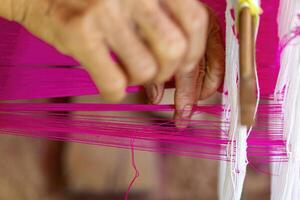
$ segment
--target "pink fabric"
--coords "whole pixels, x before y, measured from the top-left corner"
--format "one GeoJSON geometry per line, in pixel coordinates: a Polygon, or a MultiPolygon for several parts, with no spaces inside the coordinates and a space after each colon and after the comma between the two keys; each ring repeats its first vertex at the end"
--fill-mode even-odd
{"type": "Polygon", "coordinates": [[[0,18],[0,27],[2,27],[0,30],[0,43],[1,47],[3,47],[0,51],[0,65],[13,65],[18,66],[27,65],[37,65],[60,66],[73,66],[78,64],[75,60],[67,56],[61,54],[54,48],[34,36],[18,24],[13,22],[10,22],[0,18]]]}
{"type": "MultiPolygon", "coordinates": [[[[174,107],[170,105],[116,105],[94,104],[0,104],[0,131],[5,133],[69,141],[97,144],[122,148],[133,148],[132,138],[134,138],[134,148],[142,150],[215,159],[227,160],[229,138],[228,133],[229,126],[227,121],[221,117],[224,111],[223,105],[211,105],[194,107],[195,114],[206,113],[215,116],[217,120],[195,120],[191,122],[193,126],[184,130],[179,130],[174,127],[174,121],[170,120],[166,122],[161,119],[139,118],[119,116],[104,116],[106,111],[124,111],[147,112],[151,111],[174,112],[174,107]],[[60,114],[56,114],[48,111],[64,111],[71,112],[75,111],[104,112],[100,115],[74,113],[72,119],[60,114]],[[144,123],[152,121],[151,125],[144,123]],[[158,147],[157,142],[163,145],[158,147]]],[[[82,69],[61,67],[53,68],[44,66],[70,66],[79,65],[73,59],[59,54],[56,50],[30,34],[16,23],[0,20],[0,46],[0,100],[65,96],[72,96],[99,93],[86,72],[82,69]]],[[[273,162],[284,161],[287,157],[285,150],[286,145],[282,135],[283,130],[280,105],[261,104],[257,116],[259,124],[253,131],[248,140],[248,155],[250,159],[261,162],[273,162]]],[[[258,37],[257,51],[258,71],[262,95],[272,95],[278,71],[279,43],[277,35],[277,13],[279,0],[273,0],[271,5],[268,0],[262,0],[264,12],[261,19],[261,24],[258,37]]],[[[204,0],[217,12],[224,33],[225,22],[224,20],[225,0],[204,0]]],[[[128,92],[136,92],[142,88],[138,87],[128,87],[128,92]]]]}
{"type": "MultiPolygon", "coordinates": [[[[13,22],[9,22],[5,20],[0,18],[0,43],[5,49],[0,51],[0,66],[9,64],[14,65],[38,65],[61,66],[70,66],[79,65],[76,61],[69,57],[65,56],[61,54],[55,49],[39,39],[35,37],[23,28],[18,24],[13,22]],[[5,50],[9,49],[9,51],[5,50]]],[[[220,19],[223,28],[225,24],[224,16],[225,6],[225,0],[204,0],[204,2],[211,6],[216,12],[220,19]]]]}
{"type": "MultiPolygon", "coordinates": [[[[0,66],[48,66],[70,66],[79,65],[76,61],[69,57],[63,55],[58,52],[52,47],[48,45],[44,42],[34,37],[18,24],[0,19],[0,27],[3,27],[0,31],[0,44],[2,48],[0,50],[0,66]]],[[[273,0],[271,5],[268,0],[263,0],[262,5],[264,12],[261,19],[261,25],[259,31],[257,47],[257,55],[258,71],[261,90],[262,95],[268,95],[273,93],[277,77],[279,65],[276,61],[278,54],[277,19],[277,12],[279,3],[279,0],[273,0]]],[[[225,21],[224,16],[226,5],[225,0],[203,0],[203,2],[210,6],[216,13],[219,19],[224,34],[225,26],[225,21]]],[[[89,83],[92,91],[95,91],[93,83],[89,83]]]]}

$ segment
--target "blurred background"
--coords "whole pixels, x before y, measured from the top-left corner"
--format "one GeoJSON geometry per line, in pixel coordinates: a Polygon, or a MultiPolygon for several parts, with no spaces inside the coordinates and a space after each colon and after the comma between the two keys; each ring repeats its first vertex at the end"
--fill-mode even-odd
{"type": "MultiPolygon", "coordinates": [[[[134,175],[134,170],[131,164],[131,151],[129,150],[73,143],[60,142],[0,134],[0,200],[123,200],[128,187],[134,175]]],[[[134,184],[129,196],[129,200],[215,200],[218,196],[218,161],[175,156],[135,151],[136,162],[140,175],[134,184]]],[[[242,199],[270,199],[270,175],[249,166],[242,199]]],[[[98,95],[88,97],[80,97],[71,99],[65,98],[45,100],[55,102],[102,102],[98,95]]],[[[131,94],[124,103],[146,103],[144,94],[131,94]]],[[[173,90],[168,90],[162,103],[172,103],[173,90]]],[[[211,103],[220,101],[220,97],[216,95],[207,101],[211,103]]],[[[148,113],[157,115],[162,113],[148,113]]],[[[160,115],[166,118],[173,117],[160,115]]]]}

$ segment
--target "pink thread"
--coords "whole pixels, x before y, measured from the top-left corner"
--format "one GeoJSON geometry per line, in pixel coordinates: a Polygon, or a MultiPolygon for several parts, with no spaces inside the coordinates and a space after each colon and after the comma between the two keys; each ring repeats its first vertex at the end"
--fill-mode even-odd
{"type": "MultiPolygon", "coordinates": [[[[52,103],[47,104],[25,103],[2,103],[0,106],[0,131],[9,134],[37,137],[73,142],[77,142],[121,148],[131,148],[131,143],[128,142],[128,138],[135,138],[135,149],[145,151],[179,155],[220,160],[228,160],[226,148],[230,139],[228,135],[229,127],[229,121],[222,118],[224,110],[221,105],[206,105],[194,107],[194,111],[195,115],[207,114],[215,118],[209,120],[199,119],[190,120],[191,126],[183,130],[178,129],[174,126],[175,121],[157,117],[145,116],[134,117],[125,115],[128,112],[138,112],[145,113],[153,111],[170,112],[174,112],[174,105],[113,105],[74,103],[52,103]],[[69,113],[75,111],[82,111],[72,113],[72,118],[65,117],[65,113],[53,113],[49,114],[49,111],[65,111],[69,113]],[[111,117],[105,113],[108,112],[122,111],[122,116],[115,114],[111,117]],[[156,143],[161,143],[162,145],[158,147],[156,143]]],[[[259,106],[257,118],[259,122],[258,126],[254,128],[248,140],[248,157],[254,158],[260,162],[273,162],[286,159],[286,144],[282,134],[283,128],[283,119],[281,106],[276,104],[262,104],[259,106]],[[272,121],[268,120],[272,117],[272,121]]]]}
{"type": "Polygon", "coordinates": [[[281,174],[276,174],[263,170],[260,169],[250,162],[248,163],[251,168],[260,173],[265,174],[269,176],[278,176],[281,174]]]}
{"type": "Polygon", "coordinates": [[[134,183],[139,176],[139,171],[136,165],[135,159],[134,146],[134,140],[132,137],[130,142],[131,146],[131,163],[133,168],[135,172],[135,174],[129,185],[126,193],[125,194],[124,200],[128,200],[128,197],[130,192],[132,188],[134,183]]]}
{"type": "MultiPolygon", "coordinates": [[[[13,134],[67,141],[70,141],[132,149],[134,144],[128,143],[128,138],[135,138],[135,149],[146,151],[223,160],[227,159],[226,147],[229,140],[228,136],[229,122],[221,117],[224,111],[223,105],[205,105],[194,108],[196,115],[205,113],[217,119],[214,120],[191,120],[191,126],[185,130],[180,131],[174,127],[174,120],[168,120],[152,117],[142,117],[138,118],[117,116],[112,117],[101,113],[101,117],[96,114],[72,114],[76,119],[64,119],[62,114],[45,115],[49,111],[76,111],[93,112],[120,111],[149,112],[153,111],[174,112],[174,106],[170,105],[157,106],[151,105],[108,105],[86,104],[12,104],[0,104],[0,130],[8,134],[13,134]],[[155,143],[163,143],[161,147],[156,147],[155,143]],[[151,121],[150,125],[145,125],[146,121],[151,121]]],[[[4,46],[0,51],[0,100],[11,100],[88,95],[99,93],[86,71],[80,68],[66,68],[62,66],[78,66],[76,62],[70,58],[61,55],[41,41],[33,37],[26,31],[16,24],[0,20],[1,27],[5,27],[5,31],[0,31],[0,44],[4,46]],[[47,66],[60,66],[55,68],[47,66]]],[[[278,48],[281,52],[300,32],[300,28],[296,30],[279,44],[277,25],[277,16],[279,0],[274,0],[271,5],[266,1],[262,1],[262,6],[264,10],[261,20],[257,43],[257,57],[259,81],[263,100],[271,100],[278,72],[279,65],[273,65],[278,55],[278,48]]],[[[262,163],[286,161],[285,141],[281,134],[283,129],[281,105],[267,105],[261,104],[259,108],[258,115],[259,126],[254,129],[248,140],[248,156],[262,163]]],[[[225,26],[224,14],[226,5],[225,1],[203,0],[215,10],[224,34],[225,26]]],[[[139,86],[128,87],[127,92],[137,92],[143,89],[139,86]]]]}
{"type": "MultiPolygon", "coordinates": [[[[0,87],[1,93],[0,100],[7,100],[45,98],[67,96],[73,96],[98,94],[99,92],[86,72],[81,69],[65,69],[62,67],[58,67],[54,69],[46,69],[42,66],[76,66],[80,65],[70,58],[58,53],[54,48],[50,47],[38,39],[33,37],[32,35],[15,23],[10,23],[4,20],[0,20],[1,27],[5,27],[4,31],[0,31],[0,41],[5,47],[0,49],[0,66],[5,67],[1,69],[0,80],[5,80],[0,82],[0,87]],[[15,66],[22,69],[6,69],[4,68],[15,66]],[[13,40],[11,34],[18,39],[13,40]],[[34,69],[33,66],[39,66],[34,69]]],[[[265,96],[273,94],[278,72],[278,66],[274,66],[274,61],[277,55],[279,43],[277,25],[277,15],[279,4],[279,0],[273,0],[271,5],[266,1],[262,1],[262,5],[264,13],[261,17],[261,24],[257,40],[257,57],[259,80],[261,88],[261,94],[265,96]]],[[[216,13],[219,19],[223,33],[225,39],[225,14],[226,4],[224,0],[217,1],[215,0],[204,0],[203,2],[210,6],[216,13]]],[[[127,92],[135,92],[141,89],[136,87],[134,88],[130,87],[127,92]]]]}

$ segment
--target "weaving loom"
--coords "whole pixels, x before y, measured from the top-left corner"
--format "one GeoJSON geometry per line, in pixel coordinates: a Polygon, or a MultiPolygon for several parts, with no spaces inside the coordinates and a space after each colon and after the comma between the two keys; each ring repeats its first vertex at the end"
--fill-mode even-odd
{"type": "MultiPolygon", "coordinates": [[[[173,113],[174,109],[173,105],[119,104],[115,105],[86,103],[26,103],[15,102],[15,100],[28,100],[32,99],[92,95],[99,93],[86,71],[75,61],[58,53],[57,51],[31,35],[17,24],[1,20],[0,27],[5,27],[0,33],[0,92],[0,129],[2,133],[77,142],[123,148],[201,158],[220,160],[219,197],[225,200],[241,198],[242,190],[248,163],[253,161],[266,164],[270,163],[272,174],[278,174],[272,177],[272,199],[300,199],[300,125],[297,121],[300,117],[300,42],[299,38],[300,32],[300,0],[269,0],[241,1],[243,6],[248,6],[252,9],[254,5],[262,8],[263,12],[259,20],[259,27],[257,35],[256,60],[260,103],[257,108],[256,125],[249,130],[239,124],[240,109],[238,101],[239,75],[238,41],[236,33],[236,17],[239,10],[236,0],[202,0],[217,12],[226,40],[226,72],[222,97],[222,104],[209,104],[194,106],[194,116],[209,115],[210,119],[193,119],[190,126],[182,131],[174,127],[174,120],[168,120],[152,117],[129,117],[128,112],[146,113],[151,112],[173,113]],[[121,111],[125,115],[107,115],[107,111],[112,112],[121,111]],[[74,117],[67,117],[71,112],[74,117]]],[[[127,92],[134,93],[144,89],[140,86],[127,87],[127,92]]]]}

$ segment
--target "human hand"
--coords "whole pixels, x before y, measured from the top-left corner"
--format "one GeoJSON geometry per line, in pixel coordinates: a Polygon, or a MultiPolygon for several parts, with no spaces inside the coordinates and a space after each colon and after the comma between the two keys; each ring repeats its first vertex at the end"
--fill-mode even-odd
{"type": "MultiPolygon", "coordinates": [[[[205,45],[205,55],[199,60],[201,60],[192,71],[182,72],[177,73],[175,77],[175,86],[176,90],[174,99],[176,110],[175,114],[176,126],[180,128],[184,128],[188,126],[189,120],[192,116],[192,109],[193,105],[197,104],[198,100],[203,100],[213,95],[222,84],[225,72],[225,54],[220,27],[217,18],[211,10],[207,7],[208,22],[206,27],[203,27],[207,34],[204,40],[202,41],[205,45]]],[[[157,104],[161,101],[164,93],[164,84],[150,84],[146,86],[149,99],[152,103],[157,104]]]]}
{"type": "Polygon", "coordinates": [[[158,82],[163,82],[170,79],[177,71],[190,72],[198,61],[204,54],[206,43],[207,29],[208,17],[205,7],[196,0],[92,0],[2,0],[6,6],[12,5],[11,12],[7,18],[19,22],[35,35],[57,48],[60,52],[73,57],[81,63],[87,70],[105,98],[112,101],[117,101],[123,98],[125,94],[125,88],[130,84],[144,84],[151,81],[158,82]],[[114,62],[110,56],[110,48],[118,56],[118,62],[114,62]]]}

